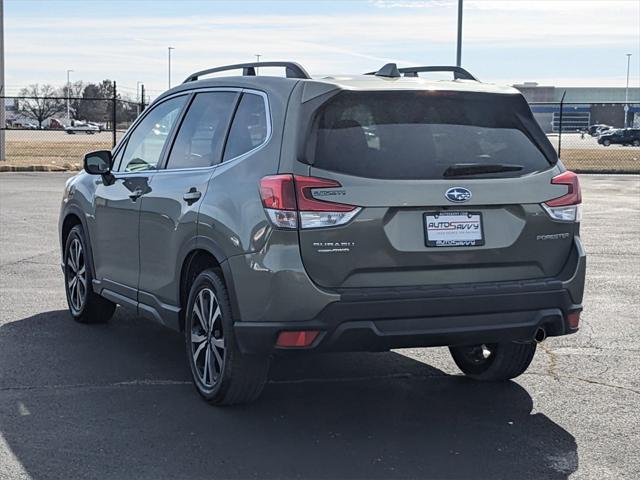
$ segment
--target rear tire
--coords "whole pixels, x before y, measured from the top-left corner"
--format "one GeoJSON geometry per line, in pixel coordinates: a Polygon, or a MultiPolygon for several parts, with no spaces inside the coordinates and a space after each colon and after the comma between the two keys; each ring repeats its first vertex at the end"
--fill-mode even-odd
{"type": "Polygon", "coordinates": [[[269,365],[269,357],[243,354],[239,349],[235,339],[230,305],[227,290],[224,283],[216,271],[208,269],[197,276],[191,287],[185,317],[185,341],[188,360],[193,382],[199,394],[208,402],[214,405],[228,405],[248,403],[258,399],[266,382],[269,365]]]}
{"type": "Polygon", "coordinates": [[[632,144],[632,145],[636,147],[640,146],[640,140],[634,140],[632,144]]]}
{"type": "Polygon", "coordinates": [[[90,266],[87,245],[82,227],[76,224],[71,230],[65,243],[64,258],[64,275],[66,296],[70,314],[77,321],[81,323],[107,323],[112,316],[117,305],[94,292],[92,286],[92,270],[90,266]]]}
{"type": "Polygon", "coordinates": [[[607,147],[611,145],[611,142],[609,140],[605,140],[602,142],[603,146],[607,147]]]}
{"type": "Polygon", "coordinates": [[[536,343],[532,342],[526,343],[504,342],[493,344],[450,347],[451,354],[455,363],[465,375],[476,380],[485,381],[505,381],[517,377],[526,371],[534,356],[536,349],[536,343]]]}

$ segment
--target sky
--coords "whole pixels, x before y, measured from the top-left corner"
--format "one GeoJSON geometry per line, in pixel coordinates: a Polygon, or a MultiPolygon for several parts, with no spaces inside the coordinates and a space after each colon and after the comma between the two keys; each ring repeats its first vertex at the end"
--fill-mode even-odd
{"type": "MultiPolygon", "coordinates": [[[[34,83],[65,84],[67,69],[72,69],[71,80],[99,81],[105,78],[117,80],[120,91],[135,98],[137,82],[142,82],[153,97],[168,88],[167,46],[172,46],[172,84],[182,82],[190,73],[213,66],[250,61],[259,53],[262,60],[292,60],[301,63],[312,75],[360,73],[375,70],[387,62],[395,62],[400,66],[456,63],[457,0],[264,1],[92,0],[4,0],[5,48],[5,79],[8,94],[17,93],[23,86],[34,83]]],[[[640,0],[464,0],[463,66],[483,81],[506,84],[530,81],[559,86],[625,86],[628,53],[632,53],[630,86],[640,86],[640,0]]]]}

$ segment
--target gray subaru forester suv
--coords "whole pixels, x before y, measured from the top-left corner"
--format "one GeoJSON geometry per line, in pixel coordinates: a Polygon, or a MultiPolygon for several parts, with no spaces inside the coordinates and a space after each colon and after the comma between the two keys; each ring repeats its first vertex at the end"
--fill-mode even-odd
{"type": "Polygon", "coordinates": [[[187,358],[197,391],[212,404],[244,403],[256,399],[265,385],[271,356],[290,352],[379,351],[403,347],[448,346],[457,365],[469,377],[480,380],[508,380],[525,372],[544,337],[570,334],[578,330],[585,277],[585,255],[579,236],[581,193],[577,175],[565,169],[517,90],[481,83],[460,67],[398,67],[391,63],[370,74],[312,79],[300,65],[290,62],[262,62],[218,67],[193,74],[185,82],[162,95],[144,111],[113,150],[87,153],[82,171],[66,183],[59,224],[66,292],[71,317],[82,323],[107,322],[118,305],[184,333],[187,358]],[[451,72],[453,80],[428,80],[418,74],[435,71],[451,72]],[[284,68],[286,76],[256,76],[257,69],[284,68]],[[201,77],[241,69],[242,75],[201,77]]]}

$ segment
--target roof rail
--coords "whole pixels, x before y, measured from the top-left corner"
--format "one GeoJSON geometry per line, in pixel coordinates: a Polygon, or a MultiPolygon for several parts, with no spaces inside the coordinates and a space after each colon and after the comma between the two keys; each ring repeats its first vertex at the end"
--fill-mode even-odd
{"type": "Polygon", "coordinates": [[[476,77],[475,77],[464,68],[457,66],[418,66],[414,67],[399,68],[399,72],[402,73],[406,77],[417,77],[419,72],[452,72],[454,75],[454,79],[461,79],[478,81],[476,77]]]}
{"type": "Polygon", "coordinates": [[[419,72],[452,72],[454,75],[454,79],[462,79],[478,81],[475,77],[464,68],[456,66],[422,66],[399,68],[399,70],[393,62],[385,65],[379,70],[375,72],[368,72],[364,75],[372,75],[388,77],[398,77],[400,73],[407,77],[417,77],[419,72]]]}
{"type": "Polygon", "coordinates": [[[183,83],[197,81],[201,76],[213,73],[225,71],[242,69],[243,73],[243,76],[256,76],[256,68],[263,67],[285,67],[286,77],[289,78],[309,79],[311,78],[304,68],[297,63],[284,61],[270,61],[268,62],[254,62],[222,66],[208,69],[196,72],[190,75],[183,83]]]}

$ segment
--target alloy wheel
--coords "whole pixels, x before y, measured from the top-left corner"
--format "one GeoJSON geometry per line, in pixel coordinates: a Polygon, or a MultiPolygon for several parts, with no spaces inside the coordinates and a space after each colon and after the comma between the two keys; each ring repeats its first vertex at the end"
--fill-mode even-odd
{"type": "Polygon", "coordinates": [[[197,294],[191,314],[191,354],[196,375],[199,381],[205,389],[209,390],[213,388],[222,374],[225,357],[225,344],[223,332],[222,314],[217,297],[211,289],[203,288],[197,294]]]}
{"type": "Polygon", "coordinates": [[[87,290],[87,278],[86,267],[82,245],[79,239],[74,238],[70,244],[67,253],[66,265],[67,273],[67,287],[69,300],[73,313],[77,314],[82,311],[87,290]]]}

